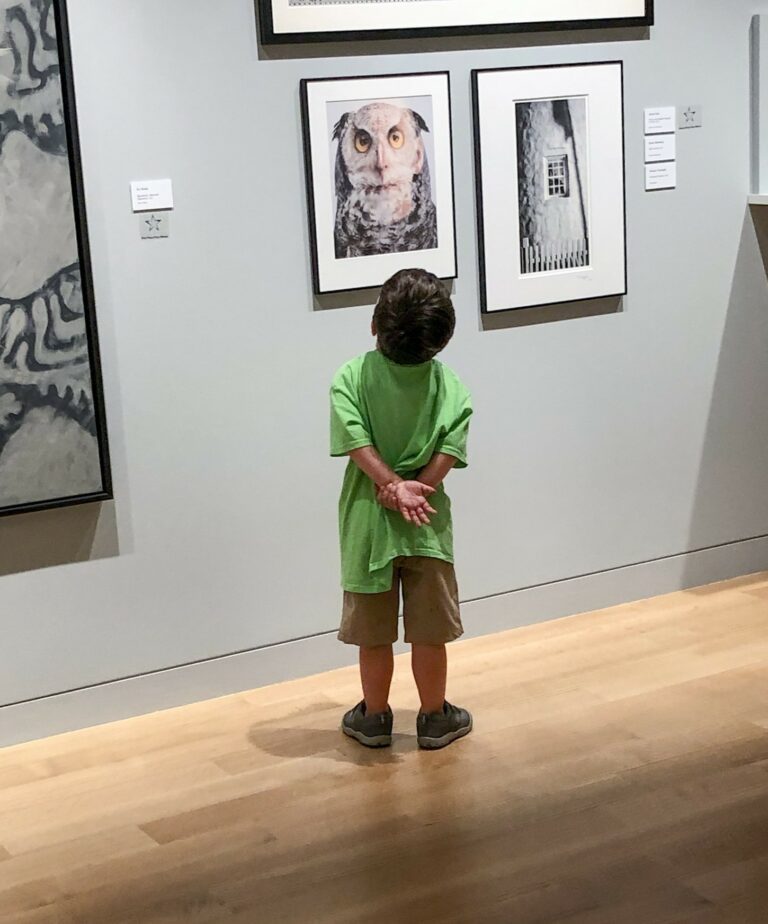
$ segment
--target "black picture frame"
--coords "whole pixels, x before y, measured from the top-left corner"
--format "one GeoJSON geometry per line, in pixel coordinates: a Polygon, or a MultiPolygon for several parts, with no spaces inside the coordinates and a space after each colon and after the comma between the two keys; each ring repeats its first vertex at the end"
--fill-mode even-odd
{"type": "Polygon", "coordinates": [[[114,499],[109,443],[103,388],[103,382],[86,208],[71,51],[67,0],[51,0],[54,17],[69,167],[73,198],[73,208],[83,300],[83,315],[86,333],[88,362],[91,381],[94,425],[98,447],[102,489],[91,492],[0,507],[0,517],[106,501],[114,499]]]}
{"type": "Polygon", "coordinates": [[[479,295],[481,314],[485,316],[576,303],[595,298],[622,298],[628,294],[627,191],[626,162],[626,110],[624,60],[612,59],[606,60],[544,65],[531,65],[516,67],[480,68],[471,70],[471,95],[473,154],[475,181],[476,226],[477,231],[479,295]],[[584,296],[546,301],[506,308],[488,308],[487,250],[482,155],[482,146],[479,105],[479,78],[481,74],[592,67],[602,65],[618,66],[620,74],[621,153],[623,228],[623,284],[616,291],[606,292],[596,296],[584,296]]]}
{"type": "MultiPolygon", "coordinates": [[[[445,78],[447,106],[447,132],[449,153],[452,249],[450,248],[453,268],[451,274],[436,273],[444,281],[452,281],[458,277],[458,249],[456,219],[455,188],[456,183],[453,144],[453,121],[451,87],[451,73],[447,70],[434,71],[352,75],[300,79],[299,87],[302,139],[307,207],[312,287],[314,296],[330,296],[379,288],[385,280],[357,285],[348,285],[324,289],[321,282],[321,271],[318,253],[318,217],[315,205],[315,173],[313,165],[313,152],[311,138],[311,117],[308,90],[312,84],[331,84],[345,82],[385,81],[390,79],[436,77],[445,78]]],[[[411,265],[404,258],[404,264],[411,265]]]]}
{"type": "Polygon", "coordinates": [[[645,12],[642,16],[596,19],[568,20],[545,22],[515,22],[469,26],[447,26],[400,29],[396,28],[373,30],[277,33],[274,28],[273,7],[274,0],[258,0],[258,5],[261,43],[266,46],[354,41],[359,42],[397,39],[428,38],[582,30],[593,30],[617,28],[646,28],[654,25],[654,0],[645,0],[645,12]]]}

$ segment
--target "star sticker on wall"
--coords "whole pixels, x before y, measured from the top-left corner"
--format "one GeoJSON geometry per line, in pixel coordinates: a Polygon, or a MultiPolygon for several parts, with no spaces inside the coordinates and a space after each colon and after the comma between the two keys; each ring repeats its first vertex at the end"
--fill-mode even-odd
{"type": "Polygon", "coordinates": [[[153,215],[145,222],[148,228],[151,233],[156,233],[160,229],[161,221],[157,216],[153,215]]]}
{"type": "Polygon", "coordinates": [[[689,107],[684,113],[685,120],[687,124],[691,125],[695,123],[696,119],[697,112],[694,108],[689,107]]]}

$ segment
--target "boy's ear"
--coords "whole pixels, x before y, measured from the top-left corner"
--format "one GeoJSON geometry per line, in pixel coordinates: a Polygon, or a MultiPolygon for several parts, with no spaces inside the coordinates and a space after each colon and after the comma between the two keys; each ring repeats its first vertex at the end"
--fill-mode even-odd
{"type": "Polygon", "coordinates": [[[373,337],[377,336],[377,328],[376,324],[375,319],[372,319],[371,324],[371,333],[373,337]]]}

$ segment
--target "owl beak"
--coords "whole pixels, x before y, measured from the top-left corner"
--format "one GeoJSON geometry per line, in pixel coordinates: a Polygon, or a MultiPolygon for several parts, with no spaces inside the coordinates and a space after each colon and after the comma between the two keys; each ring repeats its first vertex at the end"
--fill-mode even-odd
{"type": "Polygon", "coordinates": [[[379,144],[377,148],[376,165],[378,171],[383,174],[384,170],[389,166],[387,151],[384,144],[379,144]]]}

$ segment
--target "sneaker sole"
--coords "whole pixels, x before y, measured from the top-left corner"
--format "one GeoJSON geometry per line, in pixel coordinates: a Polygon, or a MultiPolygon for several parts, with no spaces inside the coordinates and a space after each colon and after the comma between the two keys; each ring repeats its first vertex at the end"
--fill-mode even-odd
{"type": "Polygon", "coordinates": [[[341,729],[345,735],[354,739],[364,746],[372,748],[382,748],[392,745],[392,735],[372,736],[366,736],[361,732],[348,728],[342,724],[341,729]]]}
{"type": "Polygon", "coordinates": [[[420,748],[430,750],[440,749],[465,736],[471,732],[473,727],[471,718],[469,725],[447,734],[439,738],[417,737],[417,741],[420,748]]]}

